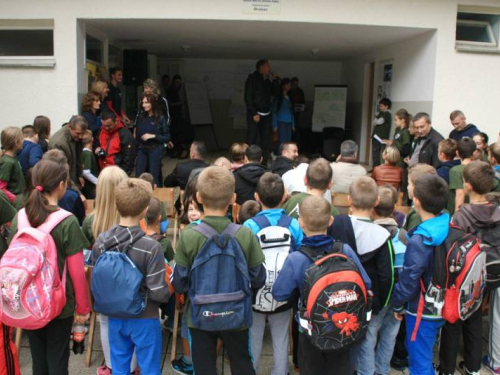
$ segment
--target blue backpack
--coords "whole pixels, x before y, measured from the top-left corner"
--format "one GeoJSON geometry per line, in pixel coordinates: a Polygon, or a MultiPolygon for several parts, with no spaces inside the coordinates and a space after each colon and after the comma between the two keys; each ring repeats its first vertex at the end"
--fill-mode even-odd
{"type": "Polygon", "coordinates": [[[395,256],[394,268],[399,269],[403,267],[405,254],[406,250],[406,246],[399,238],[400,233],[400,229],[398,228],[397,232],[393,238],[392,239],[392,243],[395,256]]]}
{"type": "Polygon", "coordinates": [[[92,274],[91,289],[94,300],[94,310],[99,313],[108,316],[122,318],[137,318],[143,313],[146,307],[146,303],[144,294],[141,290],[143,283],[144,277],[142,273],[127,255],[128,247],[125,252],[121,252],[114,249],[105,250],[99,257],[94,266],[92,274]]]}
{"type": "Polygon", "coordinates": [[[190,282],[188,294],[190,299],[191,319],[195,328],[208,331],[233,330],[252,326],[251,308],[252,300],[252,293],[250,285],[250,280],[247,262],[242,249],[234,237],[240,226],[230,223],[221,234],[204,222],[192,228],[208,239],[196,257],[190,271],[190,282]]]}

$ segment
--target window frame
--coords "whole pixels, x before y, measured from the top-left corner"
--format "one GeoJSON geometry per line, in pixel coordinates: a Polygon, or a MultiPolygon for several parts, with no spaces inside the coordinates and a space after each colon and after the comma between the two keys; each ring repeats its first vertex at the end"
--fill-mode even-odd
{"type": "Polygon", "coordinates": [[[494,47],[498,47],[498,42],[494,34],[493,29],[490,22],[486,21],[476,20],[471,20],[457,19],[457,26],[481,27],[485,27],[489,37],[492,42],[467,41],[463,40],[456,39],[456,46],[469,46],[494,47]]]}

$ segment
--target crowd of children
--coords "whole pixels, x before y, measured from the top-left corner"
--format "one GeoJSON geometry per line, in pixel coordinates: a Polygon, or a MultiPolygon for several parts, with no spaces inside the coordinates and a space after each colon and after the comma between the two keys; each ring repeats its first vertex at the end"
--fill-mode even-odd
{"type": "MultiPolygon", "coordinates": [[[[479,374],[482,366],[500,375],[500,210],[500,142],[489,145],[487,134],[440,141],[438,150],[439,168],[424,164],[404,166],[412,145],[411,116],[403,109],[395,114],[396,133],[386,150],[376,150],[386,163],[374,168],[372,177],[359,177],[348,187],[349,214],[343,214],[323,196],[332,188],[332,169],[328,161],[319,157],[308,164],[304,179],[305,192],[286,191],[282,178],[262,165],[262,152],[256,145],[234,144],[231,161],[221,157],[211,166],[192,172],[178,201],[182,233],[175,249],[166,235],[168,223],[163,202],[153,197],[156,178],[148,172],[132,179],[118,165],[100,169],[93,151],[94,135],[89,129],[82,134],[83,148],[80,161],[86,183],[81,193],[88,199],[95,199],[95,210],[87,216],[79,192],[70,188],[70,167],[62,150],[43,150],[51,129],[40,140],[38,126],[8,127],[1,132],[0,187],[0,278],[3,310],[1,356],[11,359],[8,374],[17,374],[19,366],[8,323],[13,315],[19,319],[18,326],[27,330],[34,374],[68,374],[70,336],[74,324],[85,324],[90,312],[83,249],[92,250],[87,261],[93,268],[90,287],[99,321],[104,362],[96,372],[100,374],[161,374],[162,327],[160,317],[167,316],[163,327],[170,330],[176,309],[183,309],[180,326],[184,354],[170,363],[177,374],[217,374],[217,357],[224,346],[233,374],[257,374],[266,326],[271,332],[273,359],[271,375],[289,375],[289,345],[291,333],[293,367],[302,374],[389,374],[391,367],[400,370],[408,367],[411,374],[454,374],[456,366],[465,374],[479,374]],[[452,285],[438,280],[439,272],[452,275],[456,288],[476,276],[470,290],[459,298],[451,296],[452,285]],[[32,301],[51,308],[52,315],[44,325],[33,323],[32,301]],[[485,358],[482,351],[483,297],[489,304],[489,342],[485,358]],[[452,264],[441,255],[458,251],[448,243],[458,235],[463,242],[452,264]],[[398,211],[398,192],[403,192],[411,206],[406,217],[398,211]],[[28,283],[11,259],[34,268],[28,283]],[[55,249],[53,264],[47,254],[36,263],[39,250],[55,249]],[[449,317],[452,302],[459,304],[460,320],[449,317]],[[464,347],[463,361],[456,363],[462,335],[464,347]],[[45,274],[43,290],[38,288],[38,273],[45,274]],[[472,251],[477,251],[475,261],[465,261],[472,251]],[[44,235],[43,240],[33,235],[34,228],[44,235]],[[239,202],[239,212],[230,209],[239,202]]],[[[390,120],[388,113],[380,117],[379,126],[390,120]]],[[[385,113],[391,104],[383,102],[385,113]]]]}

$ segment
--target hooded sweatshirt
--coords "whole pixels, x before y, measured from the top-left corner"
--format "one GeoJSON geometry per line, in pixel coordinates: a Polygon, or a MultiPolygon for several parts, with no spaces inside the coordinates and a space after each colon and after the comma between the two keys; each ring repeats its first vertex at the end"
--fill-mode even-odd
{"type": "Polygon", "coordinates": [[[235,191],[237,195],[236,203],[241,205],[245,202],[249,200],[253,200],[257,185],[260,178],[264,173],[268,172],[268,169],[259,163],[252,162],[244,165],[234,172],[235,182],[235,191]]]}
{"type": "MultiPolygon", "coordinates": [[[[402,311],[406,304],[406,312],[412,315],[416,315],[421,292],[421,279],[426,287],[429,285],[433,270],[435,248],[443,243],[448,235],[449,231],[449,214],[443,213],[434,218],[424,221],[408,233],[410,239],[406,250],[403,268],[399,275],[399,279],[394,288],[394,292],[392,296],[391,303],[395,311],[402,311]]],[[[424,309],[423,318],[432,319],[440,319],[442,318],[434,315],[426,309],[424,309]]]]}
{"type": "Polygon", "coordinates": [[[115,225],[108,231],[103,233],[99,236],[94,244],[92,254],[92,261],[94,265],[98,258],[105,250],[116,248],[119,251],[124,252],[128,249],[127,254],[143,275],[144,279],[141,291],[146,297],[147,304],[144,313],[138,318],[158,318],[159,314],[159,307],[160,303],[168,302],[170,295],[168,287],[165,280],[165,263],[162,249],[159,242],[145,235],[139,226],[130,227],[126,227],[115,225]]]}

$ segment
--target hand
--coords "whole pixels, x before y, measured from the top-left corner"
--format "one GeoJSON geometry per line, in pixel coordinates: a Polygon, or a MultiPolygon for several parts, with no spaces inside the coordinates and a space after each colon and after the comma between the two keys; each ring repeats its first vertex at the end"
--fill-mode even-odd
{"type": "Polygon", "coordinates": [[[83,187],[85,186],[85,181],[83,177],[79,177],[79,181],[82,188],[83,187]]]}
{"type": "Polygon", "coordinates": [[[408,157],[407,156],[404,160],[405,163],[408,164],[410,163],[410,158],[408,157]]]}
{"type": "Polygon", "coordinates": [[[131,120],[125,115],[123,118],[124,123],[128,126],[131,122],[131,120]]]}
{"type": "Polygon", "coordinates": [[[281,79],[277,74],[273,73],[271,73],[271,78],[274,80],[279,80],[281,79]]]}
{"type": "Polygon", "coordinates": [[[96,156],[101,149],[102,151],[102,148],[101,147],[97,147],[94,152],[96,154],[96,156]]]}
{"type": "Polygon", "coordinates": [[[386,145],[390,145],[389,146],[393,144],[393,142],[394,141],[390,140],[383,139],[383,141],[386,145]]]}
{"type": "Polygon", "coordinates": [[[167,147],[171,149],[174,147],[174,143],[173,145],[172,141],[170,141],[167,143],[167,147]]]}
{"type": "Polygon", "coordinates": [[[88,321],[90,317],[90,313],[85,314],[87,315],[83,315],[75,314],[74,321],[78,324],[83,324],[87,321],[88,321]]]}
{"type": "Polygon", "coordinates": [[[394,312],[394,318],[399,321],[402,321],[403,319],[403,314],[399,312],[394,312]]]}
{"type": "Polygon", "coordinates": [[[140,138],[144,141],[148,141],[146,140],[152,139],[156,137],[154,134],[147,133],[145,134],[140,138]]]}
{"type": "Polygon", "coordinates": [[[253,118],[254,122],[259,123],[260,121],[260,115],[256,114],[258,115],[253,116],[253,118]]]}

